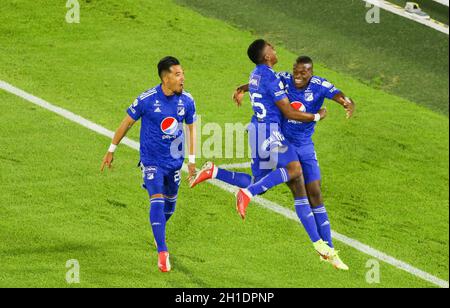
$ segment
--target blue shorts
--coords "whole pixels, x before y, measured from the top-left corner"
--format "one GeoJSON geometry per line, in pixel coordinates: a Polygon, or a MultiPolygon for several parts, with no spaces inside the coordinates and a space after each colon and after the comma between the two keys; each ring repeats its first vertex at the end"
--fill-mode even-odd
{"type": "Polygon", "coordinates": [[[301,164],[305,181],[305,185],[310,183],[321,179],[321,173],[314,146],[314,144],[309,145],[301,146],[302,147],[293,146],[296,152],[297,157],[301,164]]]}
{"type": "Polygon", "coordinates": [[[252,153],[252,162],[251,167],[255,182],[257,182],[266,176],[275,169],[285,167],[292,162],[298,161],[298,157],[293,146],[287,141],[276,125],[272,127],[267,124],[250,124],[248,128],[250,146],[252,153]]]}
{"type": "Polygon", "coordinates": [[[181,182],[181,170],[166,170],[163,168],[156,166],[145,166],[141,164],[141,168],[143,175],[144,184],[143,186],[148,192],[150,197],[154,195],[160,194],[166,196],[177,196],[181,182]]]}

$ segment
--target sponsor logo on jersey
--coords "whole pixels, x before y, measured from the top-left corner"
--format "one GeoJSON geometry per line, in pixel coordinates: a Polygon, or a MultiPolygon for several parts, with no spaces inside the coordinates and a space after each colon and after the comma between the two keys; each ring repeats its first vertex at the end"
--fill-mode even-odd
{"type": "Polygon", "coordinates": [[[295,101],[291,103],[291,106],[295,109],[302,112],[306,112],[306,108],[304,104],[298,101],[295,101]]]}
{"type": "Polygon", "coordinates": [[[175,118],[171,117],[166,117],[161,123],[161,128],[162,132],[166,135],[175,135],[178,130],[178,122],[175,118]]]}

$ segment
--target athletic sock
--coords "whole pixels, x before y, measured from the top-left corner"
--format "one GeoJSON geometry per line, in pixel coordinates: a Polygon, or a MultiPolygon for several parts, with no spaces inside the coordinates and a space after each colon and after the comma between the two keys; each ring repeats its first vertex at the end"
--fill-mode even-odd
{"type": "Polygon", "coordinates": [[[290,178],[289,179],[289,174],[286,168],[280,168],[270,173],[265,177],[258,182],[248,187],[248,191],[254,196],[262,194],[274,187],[283,183],[285,183],[289,182],[290,178]]]}
{"type": "Polygon", "coordinates": [[[168,251],[165,239],[166,239],[166,219],[164,213],[164,208],[165,202],[164,198],[155,198],[151,200],[150,221],[154,236],[156,242],[158,247],[158,252],[168,251]]]}
{"type": "Polygon", "coordinates": [[[318,207],[312,209],[315,219],[317,228],[321,237],[324,241],[328,242],[328,245],[332,248],[334,248],[332,241],[331,228],[327,212],[325,207],[323,204],[318,207]]]}
{"type": "Polygon", "coordinates": [[[307,197],[302,197],[300,198],[295,198],[295,206],[297,214],[303,225],[312,242],[314,243],[321,240],[316,224],[315,218],[310,206],[309,202],[307,197]]]}
{"type": "Polygon", "coordinates": [[[168,222],[170,218],[171,218],[175,211],[176,207],[177,200],[177,196],[170,198],[165,197],[164,213],[166,221],[167,222],[168,222]]]}
{"type": "Polygon", "coordinates": [[[252,182],[252,177],[249,175],[245,173],[234,172],[223,169],[217,168],[216,166],[217,170],[217,174],[215,178],[228,184],[242,188],[246,188],[250,186],[252,182]]]}

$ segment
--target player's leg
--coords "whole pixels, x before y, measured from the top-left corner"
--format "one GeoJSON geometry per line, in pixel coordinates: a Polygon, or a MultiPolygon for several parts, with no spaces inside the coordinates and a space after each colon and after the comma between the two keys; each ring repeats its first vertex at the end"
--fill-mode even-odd
{"type": "MultiPolygon", "coordinates": [[[[274,187],[283,183],[285,183],[298,178],[302,175],[301,167],[296,154],[292,146],[286,142],[285,144],[273,149],[273,153],[276,153],[276,159],[277,169],[268,173],[265,177],[250,186],[246,189],[241,189],[237,195],[237,209],[242,218],[245,219],[245,212],[253,196],[260,195],[274,187]]],[[[265,163],[262,160],[261,163],[265,163]]]]}
{"type": "Polygon", "coordinates": [[[177,170],[168,174],[169,175],[165,178],[164,189],[164,197],[165,201],[164,212],[167,223],[174,213],[176,209],[179,188],[181,183],[181,171],[177,170]]]}
{"type": "Polygon", "coordinates": [[[301,160],[305,178],[306,188],[314,216],[314,218],[319,234],[323,241],[325,241],[332,250],[332,254],[328,261],[337,269],[345,270],[349,269],[347,265],[343,263],[338,254],[334,249],[334,246],[332,238],[331,225],[324,203],[321,187],[321,174],[315,151],[310,151],[302,155],[301,160]]]}
{"type": "Polygon", "coordinates": [[[216,179],[234,186],[242,188],[246,188],[251,185],[252,181],[252,176],[245,173],[235,172],[226,170],[218,167],[212,162],[207,162],[197,174],[195,179],[191,182],[190,187],[193,188],[199,184],[207,180],[216,179]]]}
{"type": "Polygon", "coordinates": [[[158,253],[158,267],[163,272],[167,272],[171,270],[169,258],[168,249],[166,242],[166,219],[164,213],[165,200],[164,197],[164,172],[158,167],[143,167],[143,174],[144,182],[150,197],[150,222],[157,247],[158,253]]]}
{"type": "Polygon", "coordinates": [[[301,161],[304,173],[306,188],[318,230],[321,237],[332,248],[334,248],[332,240],[330,222],[324,205],[321,187],[321,174],[315,151],[312,148],[301,153],[301,161]]]}
{"type": "Polygon", "coordinates": [[[293,194],[295,201],[295,207],[297,214],[309,237],[315,249],[324,259],[328,259],[332,254],[332,250],[328,246],[321,238],[318,230],[316,224],[309,201],[307,196],[306,187],[305,189],[303,174],[301,177],[291,181],[287,184],[293,194]]]}

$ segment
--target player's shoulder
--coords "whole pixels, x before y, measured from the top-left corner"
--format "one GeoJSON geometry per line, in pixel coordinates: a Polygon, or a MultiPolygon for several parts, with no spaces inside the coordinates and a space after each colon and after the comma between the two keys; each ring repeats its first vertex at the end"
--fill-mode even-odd
{"type": "Polygon", "coordinates": [[[326,79],[318,76],[313,76],[310,82],[311,82],[312,85],[316,85],[316,86],[324,88],[329,89],[333,88],[333,84],[326,79]]]}
{"type": "Polygon", "coordinates": [[[147,90],[139,95],[138,98],[139,101],[151,100],[152,98],[156,97],[156,95],[158,92],[158,86],[152,88],[147,90]]]}
{"type": "Polygon", "coordinates": [[[188,92],[184,90],[183,89],[182,96],[183,98],[190,102],[194,103],[194,100],[195,102],[193,95],[188,92]]]}
{"type": "Polygon", "coordinates": [[[263,82],[268,85],[272,84],[272,83],[281,81],[281,79],[278,75],[272,68],[268,67],[264,67],[262,71],[262,82],[263,82]]]}
{"type": "Polygon", "coordinates": [[[277,77],[288,80],[291,80],[292,78],[292,74],[291,74],[288,72],[279,72],[275,74],[277,75],[277,77]]]}

